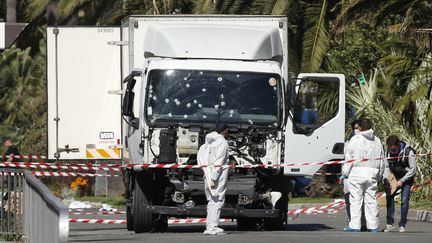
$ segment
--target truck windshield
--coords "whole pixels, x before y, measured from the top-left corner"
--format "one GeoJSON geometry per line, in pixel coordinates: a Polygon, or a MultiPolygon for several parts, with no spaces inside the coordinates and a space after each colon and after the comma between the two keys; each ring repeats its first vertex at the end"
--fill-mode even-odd
{"type": "Polygon", "coordinates": [[[161,122],[202,123],[209,123],[222,122],[230,124],[240,124],[277,127],[279,118],[279,101],[281,87],[279,74],[270,73],[221,71],[195,70],[151,70],[148,75],[146,108],[145,113],[148,121],[152,124],[161,122]]]}

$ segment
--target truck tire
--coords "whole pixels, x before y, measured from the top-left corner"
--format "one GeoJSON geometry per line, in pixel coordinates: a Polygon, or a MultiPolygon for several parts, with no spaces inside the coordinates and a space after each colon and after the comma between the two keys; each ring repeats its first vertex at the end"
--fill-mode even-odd
{"type": "Polygon", "coordinates": [[[288,195],[287,193],[283,193],[281,199],[276,203],[275,208],[280,210],[279,211],[279,216],[276,218],[268,218],[264,219],[264,229],[269,230],[280,230],[284,228],[284,223],[287,222],[288,202],[288,195]]]}
{"type": "Polygon", "coordinates": [[[259,223],[260,219],[252,218],[239,218],[236,220],[237,224],[237,228],[240,230],[244,231],[249,230],[253,230],[257,229],[257,224],[259,223]]]}
{"type": "Polygon", "coordinates": [[[130,206],[126,206],[126,215],[127,223],[126,221],[127,225],[126,223],[127,229],[129,231],[133,231],[134,229],[134,225],[133,214],[132,207],[130,206]]]}
{"type": "Polygon", "coordinates": [[[133,226],[135,233],[139,233],[150,232],[155,228],[153,218],[153,214],[143,209],[148,205],[150,205],[149,201],[145,194],[140,185],[139,181],[137,177],[135,177],[135,188],[133,192],[133,226]]]}

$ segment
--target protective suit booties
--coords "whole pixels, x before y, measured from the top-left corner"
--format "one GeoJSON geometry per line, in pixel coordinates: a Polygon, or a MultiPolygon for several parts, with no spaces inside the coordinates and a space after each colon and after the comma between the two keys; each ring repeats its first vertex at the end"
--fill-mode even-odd
{"type": "Polygon", "coordinates": [[[208,203],[207,208],[206,229],[203,234],[210,235],[218,235],[225,234],[224,230],[218,227],[220,217],[221,209],[224,205],[227,181],[228,177],[228,168],[214,167],[215,166],[223,166],[228,164],[228,144],[224,136],[216,132],[209,133],[211,134],[206,135],[205,142],[200,148],[197,155],[198,165],[208,165],[209,167],[203,168],[204,174],[205,192],[208,203]]]}
{"type": "Polygon", "coordinates": [[[379,223],[378,215],[379,211],[376,195],[377,197],[378,181],[382,178],[385,168],[384,160],[375,160],[375,158],[383,158],[383,149],[380,139],[374,136],[372,128],[368,130],[363,131],[358,135],[353,136],[347,146],[346,155],[346,160],[357,160],[353,163],[345,163],[342,171],[344,176],[348,178],[350,195],[350,207],[351,219],[349,223],[349,227],[347,231],[360,231],[361,225],[362,204],[364,203],[365,216],[367,228],[371,231],[378,231],[379,223]],[[366,161],[359,161],[363,159],[369,159],[366,161]]]}

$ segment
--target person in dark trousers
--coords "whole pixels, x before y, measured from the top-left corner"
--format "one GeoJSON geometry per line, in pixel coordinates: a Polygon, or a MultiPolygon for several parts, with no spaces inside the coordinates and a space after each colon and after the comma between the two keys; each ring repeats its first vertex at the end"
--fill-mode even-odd
{"type": "Polygon", "coordinates": [[[9,162],[16,161],[13,156],[20,155],[18,148],[12,141],[10,138],[5,138],[3,144],[7,149],[3,154],[3,160],[7,162],[9,162]]]}
{"type": "MultiPolygon", "coordinates": [[[[399,224],[399,232],[405,232],[406,230],[407,217],[409,209],[409,203],[411,190],[416,172],[416,163],[415,152],[413,148],[405,142],[400,140],[397,136],[393,135],[388,137],[386,142],[388,150],[387,155],[390,159],[387,160],[390,172],[393,173],[397,181],[398,188],[401,188],[401,218],[399,224]]],[[[387,225],[383,232],[389,232],[397,227],[394,224],[395,202],[394,200],[395,194],[392,195],[390,191],[390,186],[388,180],[385,180],[387,208],[387,225]]],[[[388,178],[387,174],[384,178],[388,178]]]]}
{"type": "MultiPolygon", "coordinates": [[[[347,213],[347,222],[349,223],[351,219],[350,206],[350,202],[349,198],[350,196],[349,187],[349,183],[347,179],[342,175],[340,178],[340,183],[343,184],[344,199],[345,201],[347,213]]],[[[347,145],[350,139],[354,136],[360,134],[360,124],[361,120],[359,119],[355,119],[351,124],[352,131],[346,144],[347,145]]],[[[364,211],[364,206],[362,207],[361,224],[361,230],[363,231],[367,231],[366,222],[364,211]]]]}

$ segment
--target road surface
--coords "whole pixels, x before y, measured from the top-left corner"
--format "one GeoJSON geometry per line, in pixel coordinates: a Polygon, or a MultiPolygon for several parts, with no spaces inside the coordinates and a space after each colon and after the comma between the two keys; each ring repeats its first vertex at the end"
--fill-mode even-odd
{"type": "MultiPolygon", "coordinates": [[[[290,221],[282,231],[241,231],[237,230],[235,222],[223,223],[221,227],[230,233],[224,236],[205,236],[201,234],[205,228],[204,224],[184,225],[170,225],[168,230],[164,232],[137,234],[126,230],[126,225],[120,225],[83,224],[73,223],[70,224],[69,242],[146,242],[167,243],[172,242],[178,243],[223,242],[244,243],[257,242],[274,243],[278,242],[291,243],[304,243],[323,242],[336,243],[340,242],[359,243],[369,243],[373,242],[392,243],[415,243],[432,242],[432,223],[411,221],[407,223],[407,233],[400,233],[396,231],[391,233],[371,233],[367,232],[357,233],[348,233],[341,231],[346,224],[345,212],[342,210],[334,215],[321,214],[317,215],[300,215],[297,219],[290,221]]],[[[99,216],[93,218],[104,219],[124,219],[123,215],[113,215],[99,216]]],[[[383,215],[381,215],[381,228],[386,224],[383,215]]],[[[69,216],[76,218],[91,218],[82,216],[69,216]]]]}

